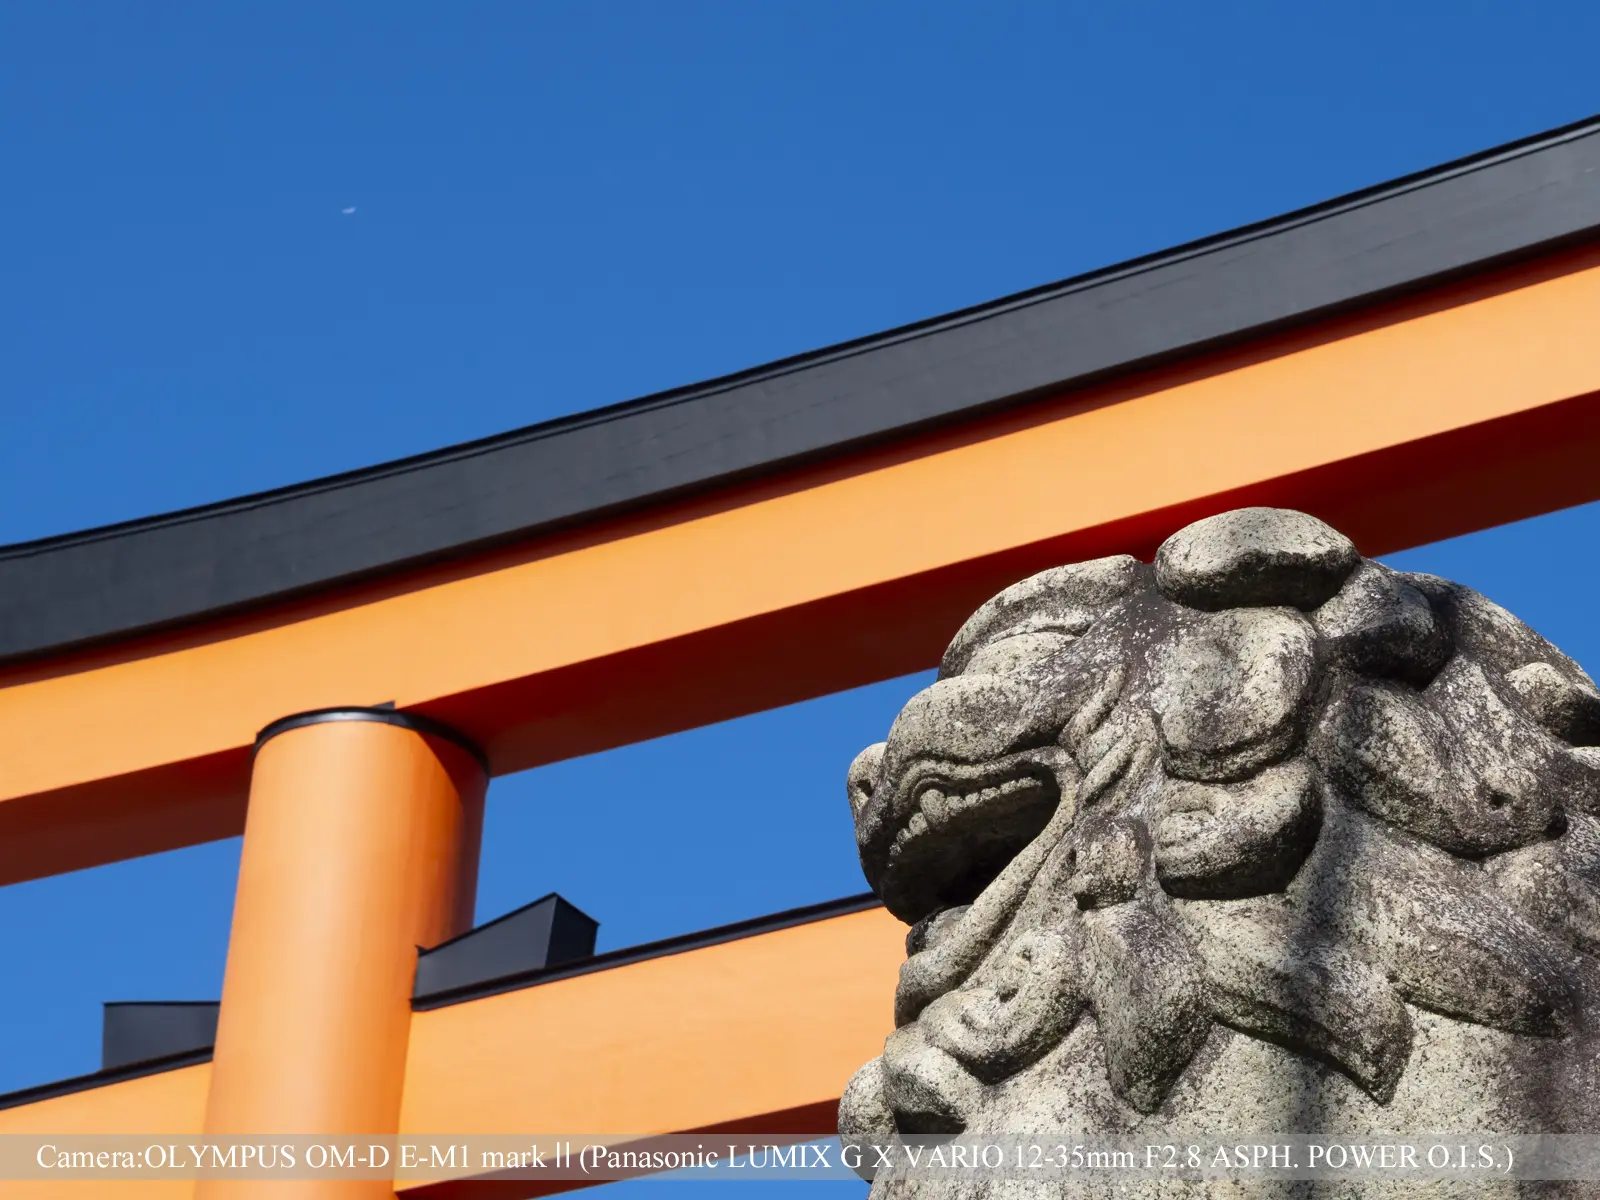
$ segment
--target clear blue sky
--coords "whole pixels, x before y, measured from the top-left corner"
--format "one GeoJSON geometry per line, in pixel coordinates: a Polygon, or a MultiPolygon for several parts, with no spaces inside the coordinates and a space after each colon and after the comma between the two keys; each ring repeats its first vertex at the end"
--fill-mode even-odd
{"type": "MultiPolygon", "coordinates": [[[[0,543],[185,507],[380,461],[687,382],[981,301],[1319,200],[1600,111],[1600,7],[1590,3],[1158,3],[540,2],[516,4],[11,4],[0,9],[0,380],[0,543]]],[[[843,793],[844,767],[919,683],[916,677],[495,782],[478,912],[488,918],[555,888],[600,919],[606,948],[861,891],[843,793]]],[[[0,890],[0,1091],[94,1069],[101,1000],[217,996],[239,844],[235,841],[0,890]]],[[[1405,564],[1456,576],[1506,603],[1592,667],[1600,664],[1592,607],[1600,510],[1581,509],[1404,555],[1405,564]]]]}

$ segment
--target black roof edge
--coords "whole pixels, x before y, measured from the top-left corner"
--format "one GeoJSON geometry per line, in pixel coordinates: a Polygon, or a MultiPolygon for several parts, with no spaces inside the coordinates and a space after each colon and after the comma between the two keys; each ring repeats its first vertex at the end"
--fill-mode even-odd
{"type": "Polygon", "coordinates": [[[122,1000],[118,1001],[102,1001],[102,1008],[130,1006],[147,1007],[154,1006],[177,1007],[215,1007],[221,1002],[217,1000],[122,1000]]]}
{"type": "Polygon", "coordinates": [[[437,1009],[586,974],[590,974],[738,940],[881,907],[882,903],[873,893],[866,893],[801,907],[678,936],[601,953],[586,959],[516,973],[472,985],[413,996],[413,1011],[437,1009]]]}
{"type": "Polygon", "coordinates": [[[1064,289],[1079,288],[1315,219],[1534,150],[1600,132],[1600,116],[1590,117],[1284,213],[956,310],[704,380],[554,418],[434,450],[216,502],[0,547],[1,557],[114,536],[137,529],[238,510],[324,488],[337,487],[380,475],[409,471],[444,460],[474,455],[514,442],[555,435],[567,429],[598,423],[714,390],[720,390],[817,362],[1027,303],[1064,289]]]}
{"type": "Polygon", "coordinates": [[[969,308],[722,377],[364,469],[168,514],[0,548],[0,661],[14,661],[190,623],[458,556],[782,469],[1311,320],[1600,235],[1600,118],[1590,118],[1283,215],[969,308]]]}
{"type": "MultiPolygon", "coordinates": [[[[584,974],[592,973],[840,916],[844,916],[882,906],[876,895],[866,893],[788,910],[605,953],[584,960],[535,971],[523,972],[467,987],[412,998],[413,1011],[425,1011],[584,974]]],[[[206,1047],[0,1094],[1,1110],[211,1061],[212,1047],[206,1047]]]]}
{"type": "Polygon", "coordinates": [[[431,952],[453,945],[485,930],[519,916],[527,910],[546,901],[554,899],[572,909],[586,919],[599,925],[597,920],[556,891],[552,891],[530,901],[441,942],[425,947],[418,946],[420,952],[431,952]]]}
{"type": "Polygon", "coordinates": [[[25,1088],[0,1095],[0,1110],[8,1109],[169,1071],[205,1063],[212,1060],[212,1047],[206,1047],[146,1060],[88,1074],[25,1088]]]}

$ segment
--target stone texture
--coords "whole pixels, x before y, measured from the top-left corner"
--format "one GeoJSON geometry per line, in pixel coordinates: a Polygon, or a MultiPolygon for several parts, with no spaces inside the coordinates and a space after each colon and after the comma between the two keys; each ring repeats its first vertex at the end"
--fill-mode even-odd
{"type": "MultiPolygon", "coordinates": [[[[1124,556],[1054,569],[1011,587],[981,608],[953,640],[937,679],[851,767],[846,786],[866,878],[910,929],[895,1002],[896,1033],[853,1079],[840,1106],[841,1133],[858,1141],[916,1133],[1137,1133],[1164,1141],[1230,1132],[1600,1132],[1600,692],[1578,666],[1505,610],[1460,585],[1363,561],[1346,538],[1305,514],[1250,508],[1198,521],[1165,542],[1152,569],[1124,556]]],[[[953,1200],[973,1187],[882,1176],[873,1195],[953,1200]]],[[[1215,1195],[1363,1195],[1368,1185],[1257,1184],[1215,1195]]],[[[999,1198],[1066,1193],[1008,1180],[977,1189],[999,1198]]]]}
{"type": "Polygon", "coordinates": [[[1247,606],[1291,606],[1310,611],[1332,597],[1361,559],[1350,540],[1311,516],[1285,509],[1247,508],[1224,513],[1191,524],[1169,538],[1156,553],[1155,574],[1162,594],[1179,603],[1208,611],[1247,606]]]}
{"type": "Polygon", "coordinates": [[[932,1044],[948,1052],[981,1081],[992,1083],[1022,1070],[1047,1052],[1076,1020],[1084,1004],[1081,937],[1070,945],[1067,939],[1078,932],[1074,927],[1062,930],[1027,929],[1009,943],[1002,953],[992,956],[977,977],[932,1002],[918,1021],[932,1044]]]}
{"type": "Polygon", "coordinates": [[[1297,760],[1266,768],[1249,780],[1233,784],[1204,784],[1178,779],[1164,781],[1153,808],[1156,876],[1165,890],[1176,897],[1224,899],[1281,891],[1293,877],[1314,842],[1321,815],[1320,780],[1308,761],[1297,760]]]}
{"type": "Polygon", "coordinates": [[[943,657],[940,674],[979,673],[989,669],[1007,669],[1018,665],[1018,656],[1028,659],[1040,656],[1085,633],[1111,605],[1141,589],[1151,569],[1130,556],[1123,555],[1055,568],[1017,583],[981,606],[957,633],[943,657]],[[972,656],[982,650],[986,661],[974,664],[972,656]],[[1011,639],[1026,639],[1021,648],[1011,639]]]}
{"type": "Polygon", "coordinates": [[[1314,631],[1304,618],[1286,609],[1253,609],[1218,613],[1179,625],[1153,655],[1155,676],[1150,703],[1160,729],[1164,766],[1176,776],[1205,780],[1241,778],[1282,757],[1298,738],[1305,709],[1304,700],[1314,680],[1314,631]]]}
{"type": "Polygon", "coordinates": [[[1457,658],[1424,694],[1391,685],[1355,687],[1331,707],[1314,752],[1325,773],[1356,805],[1457,854],[1476,856],[1512,849],[1543,838],[1556,818],[1560,799],[1548,785],[1552,758],[1559,754],[1531,723],[1502,701],[1477,665],[1457,658]]]}
{"type": "Polygon", "coordinates": [[[1201,965],[1192,947],[1162,905],[1130,902],[1100,909],[1084,918],[1090,955],[1088,975],[1097,1032],[1100,1037],[1112,1090],[1138,1113],[1154,1113],[1207,1036],[1210,1027],[1201,996],[1201,965]]]}
{"type": "Polygon", "coordinates": [[[1584,680],[1549,663],[1540,661],[1529,663],[1507,672],[1504,678],[1525,709],[1536,721],[1565,742],[1577,746],[1593,746],[1600,742],[1600,694],[1584,680]]]}
{"type": "Polygon", "coordinates": [[[1312,618],[1321,644],[1331,659],[1345,668],[1367,676],[1399,679],[1419,687],[1426,685],[1450,656],[1450,641],[1425,596],[1397,573],[1376,563],[1364,562],[1336,594],[1315,610],[1312,618]]]}
{"type": "Polygon", "coordinates": [[[1234,906],[1197,903],[1180,906],[1180,916],[1201,957],[1211,1014],[1230,1026],[1279,1043],[1303,1047],[1309,1053],[1335,1062],[1377,1100],[1391,1098],[1411,1048],[1412,1026],[1406,1008],[1382,972],[1334,940],[1300,936],[1288,911],[1277,905],[1234,906]]]}

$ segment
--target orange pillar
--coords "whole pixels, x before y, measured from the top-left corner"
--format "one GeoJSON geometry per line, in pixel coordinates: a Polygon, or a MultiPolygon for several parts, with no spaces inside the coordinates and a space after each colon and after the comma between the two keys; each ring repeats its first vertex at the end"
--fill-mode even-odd
{"type": "MultiPolygon", "coordinates": [[[[392,1134],[398,1130],[417,949],[444,941],[471,926],[487,774],[480,753],[452,730],[393,710],[352,708],[301,714],[268,725],[257,741],[205,1126],[207,1136],[392,1134]]],[[[389,1182],[344,1180],[282,1182],[200,1181],[195,1195],[210,1200],[240,1196],[344,1198],[392,1197],[389,1182]]]]}

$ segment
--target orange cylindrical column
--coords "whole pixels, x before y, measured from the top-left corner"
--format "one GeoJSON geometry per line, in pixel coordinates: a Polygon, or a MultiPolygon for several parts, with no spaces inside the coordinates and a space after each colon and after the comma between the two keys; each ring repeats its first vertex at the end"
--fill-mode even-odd
{"type": "MultiPolygon", "coordinates": [[[[346,709],[304,714],[274,723],[257,740],[205,1127],[214,1136],[391,1134],[398,1130],[417,948],[440,943],[471,926],[487,775],[480,756],[462,738],[432,723],[384,709],[346,709]]],[[[249,1195],[344,1198],[393,1196],[389,1182],[346,1180],[288,1182],[201,1181],[195,1195],[208,1200],[249,1195]]]]}

